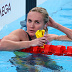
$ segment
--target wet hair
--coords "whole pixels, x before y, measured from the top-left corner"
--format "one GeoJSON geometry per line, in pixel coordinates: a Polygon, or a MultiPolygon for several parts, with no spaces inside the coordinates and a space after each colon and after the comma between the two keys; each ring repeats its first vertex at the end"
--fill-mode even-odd
{"type": "MultiPolygon", "coordinates": [[[[33,8],[28,12],[38,12],[42,14],[44,18],[44,24],[46,24],[49,20],[49,15],[45,8],[39,7],[35,7],[33,8]]],[[[46,32],[47,34],[48,32],[47,26],[45,30],[46,32]]]]}

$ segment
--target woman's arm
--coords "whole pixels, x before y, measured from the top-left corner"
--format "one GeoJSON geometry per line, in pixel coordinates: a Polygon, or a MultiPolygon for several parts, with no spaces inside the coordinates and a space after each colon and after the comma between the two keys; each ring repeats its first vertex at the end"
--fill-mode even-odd
{"type": "Polygon", "coordinates": [[[42,45],[46,42],[46,38],[44,37],[35,39],[31,41],[29,41],[28,37],[25,31],[21,30],[16,30],[14,31],[8,35],[4,37],[3,38],[0,42],[0,51],[12,51],[22,49],[27,48],[31,46],[44,46],[42,45]]]}
{"type": "Polygon", "coordinates": [[[57,23],[50,17],[49,16],[49,21],[47,25],[55,28],[61,31],[67,35],[67,38],[68,36],[71,40],[72,38],[72,30],[61,25],[57,23]]]}
{"type": "Polygon", "coordinates": [[[18,41],[6,40],[1,40],[0,45],[0,51],[12,51],[22,49],[29,48],[31,46],[43,46],[46,41],[46,38],[44,37],[40,38],[38,38],[31,41],[18,41]]]}
{"type": "Polygon", "coordinates": [[[71,39],[66,36],[68,35],[63,35],[59,36],[54,34],[47,34],[46,37],[47,35],[47,40],[50,41],[54,40],[65,41],[72,41],[71,39]]]}
{"type": "Polygon", "coordinates": [[[28,47],[29,42],[28,43],[27,42],[23,42],[23,41],[28,41],[28,38],[26,32],[23,30],[22,29],[18,29],[12,32],[8,35],[3,37],[2,40],[0,41],[0,50],[3,50],[3,51],[18,50],[18,49],[21,49],[20,43],[25,44],[23,47],[25,46],[25,47],[28,47]],[[21,41],[22,41],[22,42],[21,41]]]}
{"type": "Polygon", "coordinates": [[[72,38],[71,40],[68,36],[67,38],[67,35],[63,35],[55,37],[54,41],[55,40],[66,41],[72,41],[72,38]]]}
{"type": "Polygon", "coordinates": [[[5,41],[2,40],[0,44],[0,51],[12,51],[21,49],[30,47],[30,41],[16,41],[18,42],[9,40],[3,40],[5,41]]]}

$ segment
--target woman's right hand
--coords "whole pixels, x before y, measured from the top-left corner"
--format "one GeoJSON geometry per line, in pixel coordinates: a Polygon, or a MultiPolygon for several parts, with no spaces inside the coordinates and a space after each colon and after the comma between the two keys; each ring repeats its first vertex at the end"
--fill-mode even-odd
{"type": "Polygon", "coordinates": [[[43,46],[47,40],[46,37],[40,37],[42,38],[38,38],[31,41],[31,46],[43,46]]]}

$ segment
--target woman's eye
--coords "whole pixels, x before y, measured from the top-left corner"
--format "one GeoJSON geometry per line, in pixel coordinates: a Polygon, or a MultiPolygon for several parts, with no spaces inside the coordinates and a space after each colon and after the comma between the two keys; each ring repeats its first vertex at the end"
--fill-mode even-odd
{"type": "Polygon", "coordinates": [[[38,20],[36,23],[39,24],[38,20]]]}
{"type": "Polygon", "coordinates": [[[29,18],[28,22],[32,22],[29,18]]]}

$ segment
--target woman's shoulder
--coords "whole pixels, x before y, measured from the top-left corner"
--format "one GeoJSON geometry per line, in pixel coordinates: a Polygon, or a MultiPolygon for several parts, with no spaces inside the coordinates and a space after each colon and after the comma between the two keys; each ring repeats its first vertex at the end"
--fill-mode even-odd
{"type": "Polygon", "coordinates": [[[24,33],[26,32],[22,29],[18,29],[13,31],[9,34],[11,34],[14,33],[12,34],[16,33],[20,33],[24,32],[24,33]]]}
{"type": "Polygon", "coordinates": [[[28,37],[25,31],[21,29],[16,29],[18,30],[15,30],[8,35],[3,37],[2,40],[6,40],[19,41],[24,41],[28,40],[28,37]]]}
{"type": "Polygon", "coordinates": [[[22,29],[18,29],[13,31],[8,35],[11,36],[16,37],[20,40],[24,40],[27,36],[26,32],[22,29]]]}
{"type": "Polygon", "coordinates": [[[13,31],[8,35],[17,35],[26,34],[26,32],[22,29],[18,29],[13,31]]]}

